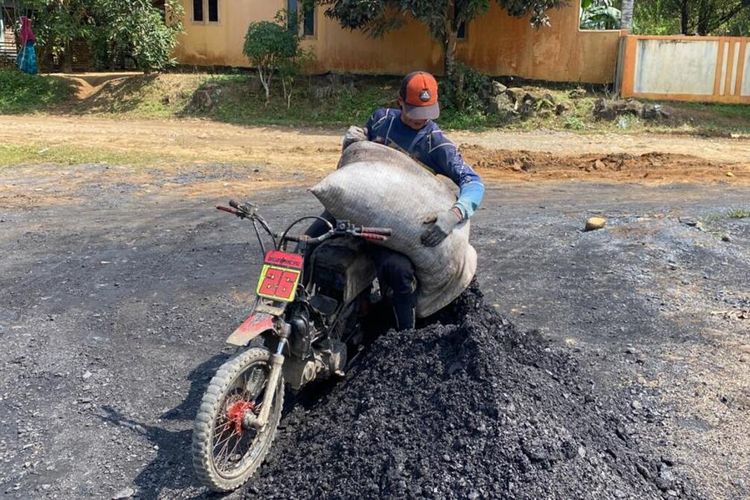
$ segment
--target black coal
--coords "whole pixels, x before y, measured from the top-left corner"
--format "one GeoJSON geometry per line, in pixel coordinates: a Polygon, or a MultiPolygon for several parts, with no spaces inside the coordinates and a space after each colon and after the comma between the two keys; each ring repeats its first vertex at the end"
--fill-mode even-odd
{"type": "Polygon", "coordinates": [[[521,332],[483,303],[481,292],[474,285],[432,324],[414,331],[386,333],[377,340],[347,377],[307,404],[297,403],[284,420],[269,460],[245,490],[248,497],[304,498],[445,497],[474,498],[652,498],[693,496],[689,488],[662,463],[633,442],[621,418],[627,408],[617,395],[597,389],[574,358],[548,343],[536,332],[521,332]]]}

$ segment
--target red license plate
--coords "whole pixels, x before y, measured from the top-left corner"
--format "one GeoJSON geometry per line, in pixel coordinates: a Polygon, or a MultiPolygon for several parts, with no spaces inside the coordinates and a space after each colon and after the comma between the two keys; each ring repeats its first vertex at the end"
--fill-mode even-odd
{"type": "Polygon", "coordinates": [[[303,265],[303,258],[301,255],[272,250],[267,253],[264,259],[264,264],[261,271],[256,291],[257,295],[274,300],[289,302],[293,301],[302,271],[303,265]]]}

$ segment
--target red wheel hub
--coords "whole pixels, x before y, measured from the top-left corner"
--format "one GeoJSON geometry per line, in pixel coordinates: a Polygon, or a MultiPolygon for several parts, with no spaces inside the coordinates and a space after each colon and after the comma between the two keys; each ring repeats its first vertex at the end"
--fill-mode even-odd
{"type": "Polygon", "coordinates": [[[253,411],[255,407],[254,403],[242,400],[230,404],[227,410],[227,417],[229,421],[233,423],[235,433],[240,434],[244,431],[242,426],[245,414],[249,411],[253,411]]]}

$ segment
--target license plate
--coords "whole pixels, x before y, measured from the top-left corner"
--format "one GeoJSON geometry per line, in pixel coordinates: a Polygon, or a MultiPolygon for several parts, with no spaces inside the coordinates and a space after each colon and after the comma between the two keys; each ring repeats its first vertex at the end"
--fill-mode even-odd
{"type": "Polygon", "coordinates": [[[262,297],[279,301],[290,302],[294,300],[298,283],[302,272],[303,264],[303,258],[301,255],[272,250],[266,254],[256,290],[256,294],[262,297]]]}

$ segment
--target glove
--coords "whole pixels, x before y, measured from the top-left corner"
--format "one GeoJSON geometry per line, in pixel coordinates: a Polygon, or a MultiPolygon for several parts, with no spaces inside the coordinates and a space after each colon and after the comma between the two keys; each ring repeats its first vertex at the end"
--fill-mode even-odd
{"type": "Polygon", "coordinates": [[[463,216],[457,207],[451,209],[432,216],[425,220],[423,224],[432,224],[429,228],[424,231],[421,236],[421,241],[425,246],[430,247],[436,246],[442,242],[463,219],[463,216]]]}
{"type": "Polygon", "coordinates": [[[367,140],[367,134],[364,128],[355,126],[350,126],[343,138],[342,148],[342,152],[349,146],[354,143],[367,140]]]}

